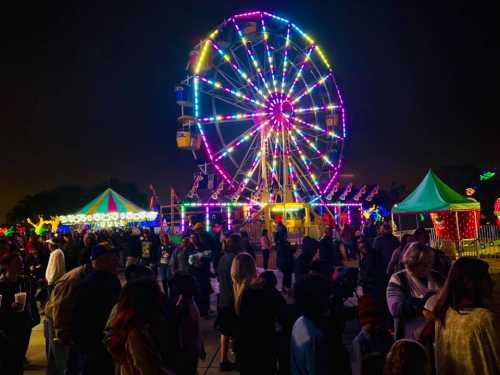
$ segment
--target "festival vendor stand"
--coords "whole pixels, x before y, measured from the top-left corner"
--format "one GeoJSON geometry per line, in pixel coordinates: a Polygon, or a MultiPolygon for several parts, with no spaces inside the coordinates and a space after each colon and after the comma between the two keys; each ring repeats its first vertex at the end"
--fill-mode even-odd
{"type": "Polygon", "coordinates": [[[77,213],[69,215],[60,215],[61,224],[73,226],[78,225],[89,225],[94,228],[104,228],[121,227],[131,225],[143,225],[146,223],[150,223],[156,220],[158,215],[157,211],[146,211],[128,200],[110,188],[108,188],[101,194],[82,208],[77,213]]]}
{"type": "Polygon", "coordinates": [[[467,255],[477,255],[478,249],[477,243],[478,237],[480,214],[480,204],[473,199],[463,196],[444,183],[431,169],[414,191],[400,203],[395,205],[392,210],[392,215],[403,215],[429,213],[435,230],[436,239],[444,250],[448,252],[454,251],[456,255],[463,255],[471,249],[473,254],[467,255]]]}

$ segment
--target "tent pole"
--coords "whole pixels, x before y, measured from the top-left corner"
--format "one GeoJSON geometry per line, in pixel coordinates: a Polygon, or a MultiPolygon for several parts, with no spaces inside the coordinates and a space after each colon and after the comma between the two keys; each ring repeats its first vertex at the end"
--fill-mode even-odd
{"type": "Polygon", "coordinates": [[[475,240],[476,256],[479,257],[479,235],[478,230],[479,232],[477,217],[477,212],[478,211],[474,210],[474,220],[475,236],[475,240]]]}
{"type": "Polygon", "coordinates": [[[461,242],[460,241],[460,233],[459,224],[458,215],[458,211],[455,211],[456,226],[457,232],[458,248],[460,249],[461,242]]]}

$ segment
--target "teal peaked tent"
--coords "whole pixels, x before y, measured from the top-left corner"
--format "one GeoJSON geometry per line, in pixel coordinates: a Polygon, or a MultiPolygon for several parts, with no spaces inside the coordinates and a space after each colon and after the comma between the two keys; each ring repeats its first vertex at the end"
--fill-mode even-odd
{"type": "Polygon", "coordinates": [[[472,210],[476,210],[480,209],[480,204],[476,201],[460,194],[447,185],[430,169],[425,177],[412,193],[407,196],[403,201],[393,207],[392,212],[395,214],[412,214],[426,212],[453,211],[472,210]]]}

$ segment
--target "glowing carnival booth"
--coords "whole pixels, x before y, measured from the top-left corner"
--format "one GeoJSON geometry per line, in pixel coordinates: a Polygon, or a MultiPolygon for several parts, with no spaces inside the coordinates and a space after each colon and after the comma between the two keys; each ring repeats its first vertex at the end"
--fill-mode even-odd
{"type": "Polygon", "coordinates": [[[477,255],[478,249],[477,245],[480,215],[480,203],[471,198],[468,198],[460,194],[447,185],[430,169],[427,174],[414,191],[400,203],[395,205],[392,210],[392,215],[403,215],[412,214],[429,213],[434,227],[436,238],[447,251],[455,250],[457,255],[463,255],[467,252],[472,252],[468,255],[477,255]]]}
{"type": "Polygon", "coordinates": [[[342,158],[347,132],[344,102],[331,65],[325,53],[314,39],[291,21],[267,12],[257,11],[232,16],[214,28],[190,53],[187,68],[188,75],[176,89],[176,100],[181,109],[180,128],[177,133],[177,148],[191,151],[204,175],[217,175],[224,188],[219,191],[217,202],[225,201],[229,204],[260,208],[260,215],[270,230],[276,217],[281,215],[291,227],[308,226],[311,222],[312,203],[331,212],[326,200],[339,178],[342,165],[342,158]]]}
{"type": "Polygon", "coordinates": [[[71,215],[60,215],[61,224],[68,225],[83,225],[87,224],[97,228],[116,227],[126,226],[133,223],[137,224],[147,222],[155,221],[158,215],[157,211],[146,211],[128,200],[110,188],[109,188],[85,206],[75,214],[71,215]]]}

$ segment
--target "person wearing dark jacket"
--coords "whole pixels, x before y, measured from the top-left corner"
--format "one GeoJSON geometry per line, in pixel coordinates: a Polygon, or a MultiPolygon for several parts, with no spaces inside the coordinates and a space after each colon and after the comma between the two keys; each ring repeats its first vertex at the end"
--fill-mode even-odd
{"type": "Polygon", "coordinates": [[[272,375],[276,374],[278,357],[279,339],[276,327],[285,310],[286,302],[282,295],[275,289],[276,279],[272,271],[264,271],[258,279],[243,292],[241,299],[238,318],[239,326],[237,345],[237,352],[241,375],[252,374],[272,375]]]}
{"type": "Polygon", "coordinates": [[[235,364],[229,361],[228,357],[229,349],[229,339],[235,337],[236,314],[234,310],[234,298],[233,285],[231,277],[231,268],[233,260],[236,254],[241,251],[241,239],[236,233],[229,237],[225,251],[218,263],[217,270],[217,276],[219,283],[218,314],[215,325],[221,334],[220,340],[221,350],[220,371],[229,371],[235,369],[235,364]]]}
{"type": "Polygon", "coordinates": [[[108,318],[114,306],[118,300],[121,289],[120,282],[116,274],[119,260],[118,255],[109,248],[99,243],[91,249],[91,258],[93,270],[82,281],[78,288],[78,297],[74,306],[72,319],[74,340],[80,351],[84,355],[83,375],[100,374],[114,374],[114,369],[112,360],[104,344],[104,330],[108,318]]]}
{"type": "Polygon", "coordinates": [[[296,258],[295,263],[295,277],[297,281],[304,276],[309,273],[311,263],[313,259],[317,253],[319,244],[318,241],[308,236],[304,236],[302,243],[302,247],[300,255],[296,258]]]}
{"type": "Polygon", "coordinates": [[[399,241],[392,233],[392,229],[391,224],[387,223],[383,223],[381,227],[381,234],[374,240],[373,245],[374,250],[382,256],[384,267],[386,271],[390,261],[393,253],[400,245],[399,241]]]}
{"type": "Polygon", "coordinates": [[[133,228],[127,242],[126,255],[126,267],[137,263],[142,254],[142,244],[140,236],[141,233],[139,228],[133,228]]]}
{"type": "Polygon", "coordinates": [[[367,239],[362,237],[358,239],[357,245],[359,250],[360,261],[359,259],[359,279],[364,295],[371,295],[375,300],[377,302],[383,306],[385,305],[385,283],[386,279],[385,275],[385,271],[383,267],[383,260],[380,254],[374,251],[367,239]]]}
{"type": "Polygon", "coordinates": [[[327,265],[329,269],[330,274],[334,272],[335,267],[342,266],[342,259],[340,249],[340,243],[338,240],[334,240],[331,233],[331,229],[327,228],[324,233],[323,237],[319,240],[319,259],[327,265]]]}

